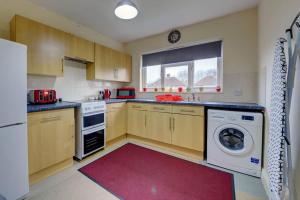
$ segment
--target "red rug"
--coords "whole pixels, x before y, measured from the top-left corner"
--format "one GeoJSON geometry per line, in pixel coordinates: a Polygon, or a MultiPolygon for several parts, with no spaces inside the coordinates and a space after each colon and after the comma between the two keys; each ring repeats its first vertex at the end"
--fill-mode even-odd
{"type": "Polygon", "coordinates": [[[180,159],[132,144],[128,144],[120,148],[93,162],[83,167],[79,171],[121,199],[130,200],[231,200],[235,198],[234,190],[233,175],[228,173],[180,159]]]}

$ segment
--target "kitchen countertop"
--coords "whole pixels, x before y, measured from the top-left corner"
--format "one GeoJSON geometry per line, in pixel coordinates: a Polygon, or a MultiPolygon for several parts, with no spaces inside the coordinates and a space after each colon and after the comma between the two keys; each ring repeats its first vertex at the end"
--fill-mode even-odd
{"type": "Polygon", "coordinates": [[[51,110],[62,109],[69,108],[73,108],[80,107],[80,103],[68,102],[58,102],[54,104],[46,104],[36,105],[28,104],[27,107],[27,113],[43,111],[51,110]]]}
{"type": "MultiPolygon", "coordinates": [[[[118,103],[126,102],[145,103],[167,104],[178,105],[204,106],[208,108],[230,109],[240,110],[253,111],[257,111],[262,112],[265,108],[262,106],[258,104],[254,103],[249,103],[227,102],[219,102],[201,101],[197,101],[191,102],[187,101],[171,102],[159,102],[155,100],[145,99],[111,99],[106,101],[107,104],[118,103]]],[[[28,104],[27,107],[27,113],[52,110],[70,108],[75,108],[80,106],[80,103],[76,102],[57,102],[59,103],[52,104],[34,105],[28,104]]]]}
{"type": "Polygon", "coordinates": [[[214,108],[233,109],[240,110],[259,111],[264,111],[265,108],[262,106],[258,104],[254,103],[248,103],[228,102],[220,102],[200,101],[195,101],[191,102],[187,101],[171,102],[157,102],[156,100],[144,99],[130,99],[126,100],[122,99],[109,99],[111,100],[106,100],[106,102],[107,104],[124,102],[128,102],[145,103],[152,103],[163,104],[182,105],[200,106],[204,106],[208,108],[214,108]]]}

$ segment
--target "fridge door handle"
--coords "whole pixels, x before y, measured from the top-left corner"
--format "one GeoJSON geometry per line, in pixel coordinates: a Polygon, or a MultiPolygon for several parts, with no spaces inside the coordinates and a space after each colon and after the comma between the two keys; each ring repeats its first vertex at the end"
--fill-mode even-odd
{"type": "Polygon", "coordinates": [[[21,122],[21,123],[10,124],[8,125],[0,126],[0,128],[5,128],[15,126],[21,125],[26,123],[25,122],[21,122]]]}

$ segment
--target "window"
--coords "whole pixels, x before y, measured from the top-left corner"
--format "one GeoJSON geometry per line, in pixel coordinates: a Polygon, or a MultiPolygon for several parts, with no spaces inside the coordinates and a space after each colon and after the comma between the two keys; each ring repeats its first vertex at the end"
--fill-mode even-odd
{"type": "Polygon", "coordinates": [[[221,41],[219,41],[218,45],[214,46],[206,44],[206,49],[201,45],[201,51],[193,46],[192,50],[196,49],[196,53],[191,51],[190,46],[182,49],[189,49],[188,51],[180,49],[179,50],[173,50],[151,54],[143,55],[142,82],[142,87],[144,91],[171,92],[176,92],[180,91],[187,92],[220,92],[222,87],[222,68],[221,45],[221,41]],[[207,54],[203,56],[197,54],[207,54]],[[171,62],[176,61],[178,62],[171,62]]]}
{"type": "Polygon", "coordinates": [[[143,79],[145,82],[144,87],[147,88],[160,88],[162,87],[161,78],[161,66],[159,65],[154,66],[148,67],[144,69],[144,75],[143,79]]]}
{"type": "Polygon", "coordinates": [[[218,76],[218,58],[210,58],[212,59],[208,59],[198,60],[194,61],[194,88],[201,87],[216,87],[219,85],[218,76]]]}
{"type": "Polygon", "coordinates": [[[164,86],[165,88],[180,87],[187,88],[188,86],[188,65],[176,65],[174,66],[165,66],[164,69],[164,80],[163,78],[164,86]]]}

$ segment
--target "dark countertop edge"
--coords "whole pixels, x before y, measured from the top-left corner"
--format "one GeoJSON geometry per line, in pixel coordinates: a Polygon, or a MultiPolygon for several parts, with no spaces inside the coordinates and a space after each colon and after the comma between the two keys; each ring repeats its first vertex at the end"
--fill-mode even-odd
{"type": "MultiPolygon", "coordinates": [[[[253,103],[223,102],[169,102],[158,102],[154,100],[142,99],[113,99],[106,101],[107,104],[120,103],[125,102],[146,103],[164,104],[179,105],[201,106],[203,106],[207,108],[228,109],[245,110],[254,111],[258,111],[262,112],[266,109],[262,106],[258,104],[253,103]]],[[[80,107],[80,103],[72,102],[62,102],[60,103],[53,104],[37,105],[27,105],[27,113],[38,112],[43,111],[54,110],[71,108],[75,108],[80,107]]]]}
{"type": "Polygon", "coordinates": [[[80,107],[80,103],[70,102],[61,102],[53,104],[33,105],[31,104],[27,105],[27,113],[39,112],[43,111],[56,110],[60,109],[75,108],[80,107]]]}
{"type": "Polygon", "coordinates": [[[158,102],[154,100],[140,99],[129,99],[125,100],[121,99],[113,99],[105,102],[108,104],[126,102],[145,103],[167,104],[178,105],[184,105],[199,106],[203,106],[209,108],[214,108],[233,109],[247,110],[256,111],[264,111],[265,109],[265,107],[255,103],[251,103],[231,102],[208,102],[210,101],[204,102],[158,102]]]}
{"type": "Polygon", "coordinates": [[[107,105],[108,104],[118,103],[122,103],[125,102],[125,103],[130,101],[127,99],[110,99],[112,100],[107,100],[105,101],[107,105]]]}

